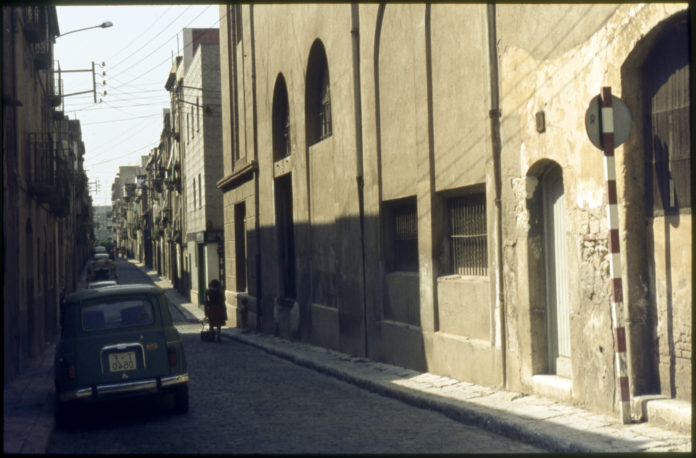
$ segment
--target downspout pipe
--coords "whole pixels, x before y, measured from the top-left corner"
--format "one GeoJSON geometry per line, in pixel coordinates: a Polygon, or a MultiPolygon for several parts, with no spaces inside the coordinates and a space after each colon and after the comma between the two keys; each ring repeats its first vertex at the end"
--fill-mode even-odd
{"type": "MultiPolygon", "coordinates": [[[[255,189],[255,210],[256,250],[255,262],[256,280],[256,293],[257,301],[256,308],[257,314],[256,327],[259,332],[263,330],[263,304],[262,263],[262,247],[260,223],[260,167],[256,167],[254,183],[255,189]]],[[[249,11],[251,62],[252,94],[253,120],[253,137],[254,157],[258,160],[258,141],[257,118],[256,89],[256,84],[255,43],[254,18],[254,4],[249,4],[249,11]]],[[[236,25],[235,28],[235,38],[234,42],[236,47],[236,25]]],[[[236,18],[236,21],[241,21],[241,18],[236,18]]],[[[236,60],[236,51],[233,58],[236,60]]],[[[236,70],[234,74],[236,78],[236,70]]],[[[236,128],[235,132],[239,132],[236,128]]]]}
{"type": "Polygon", "coordinates": [[[502,212],[501,197],[502,182],[501,169],[501,154],[502,146],[500,121],[501,113],[500,109],[499,80],[496,23],[496,5],[490,2],[487,6],[487,19],[488,31],[490,96],[491,102],[489,114],[491,126],[491,140],[495,190],[496,222],[495,226],[496,234],[496,269],[500,333],[502,386],[507,387],[506,354],[506,336],[505,303],[503,268],[502,212]]]}
{"type": "Polygon", "coordinates": [[[362,118],[361,98],[360,75],[360,46],[359,23],[359,5],[354,2],[351,6],[351,27],[354,95],[355,125],[356,176],[358,197],[360,230],[362,273],[362,295],[363,315],[364,349],[364,356],[368,358],[369,352],[368,325],[366,291],[366,273],[364,215],[364,191],[362,118]]]}

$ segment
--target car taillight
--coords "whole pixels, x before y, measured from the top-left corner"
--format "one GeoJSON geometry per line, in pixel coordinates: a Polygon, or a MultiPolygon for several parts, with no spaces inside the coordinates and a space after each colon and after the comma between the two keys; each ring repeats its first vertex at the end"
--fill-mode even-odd
{"type": "Polygon", "coordinates": [[[176,348],[172,347],[169,347],[168,349],[169,363],[172,367],[176,366],[177,362],[177,353],[176,348]]]}
{"type": "Polygon", "coordinates": [[[74,362],[67,359],[61,358],[60,358],[58,362],[63,370],[64,370],[67,377],[71,379],[75,379],[76,377],[76,369],[75,364],[74,362]]]}

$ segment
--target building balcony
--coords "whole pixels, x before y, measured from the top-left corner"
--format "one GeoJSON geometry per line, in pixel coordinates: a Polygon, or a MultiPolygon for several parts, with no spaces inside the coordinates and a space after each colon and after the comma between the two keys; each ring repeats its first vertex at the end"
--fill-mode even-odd
{"type": "Polygon", "coordinates": [[[31,44],[36,44],[46,40],[47,38],[47,26],[45,14],[42,7],[38,6],[32,6],[24,8],[22,17],[23,21],[23,31],[26,41],[31,44]]]}
{"type": "Polygon", "coordinates": [[[51,136],[43,133],[28,133],[26,138],[29,155],[34,160],[29,162],[27,170],[28,192],[38,201],[49,205],[54,213],[59,216],[65,216],[69,207],[69,201],[71,180],[67,162],[59,154],[55,147],[51,136]]]}
{"type": "Polygon", "coordinates": [[[165,179],[164,183],[169,191],[172,192],[174,191],[179,192],[181,191],[181,180],[175,177],[172,177],[165,179]]]}

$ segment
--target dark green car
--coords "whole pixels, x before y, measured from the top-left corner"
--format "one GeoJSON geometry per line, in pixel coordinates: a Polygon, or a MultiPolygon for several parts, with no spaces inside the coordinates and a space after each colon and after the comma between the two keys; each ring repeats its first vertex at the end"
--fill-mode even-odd
{"type": "Polygon", "coordinates": [[[179,333],[173,325],[166,299],[162,290],[154,285],[140,284],[136,285],[120,285],[79,291],[67,296],[61,314],[62,333],[55,360],[55,383],[57,399],[56,418],[59,424],[69,423],[76,403],[86,403],[116,398],[158,393],[173,395],[175,412],[183,413],[188,410],[188,375],[183,345],[179,333]]]}

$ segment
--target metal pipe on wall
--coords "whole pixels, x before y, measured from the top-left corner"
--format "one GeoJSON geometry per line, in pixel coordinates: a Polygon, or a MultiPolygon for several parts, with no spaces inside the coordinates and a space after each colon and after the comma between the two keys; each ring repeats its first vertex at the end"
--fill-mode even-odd
{"type": "Polygon", "coordinates": [[[496,4],[487,4],[487,11],[488,39],[489,55],[491,108],[489,112],[491,124],[491,140],[495,187],[496,223],[496,248],[497,254],[496,269],[500,331],[502,383],[503,387],[507,385],[506,362],[505,304],[504,296],[502,222],[501,187],[502,182],[501,171],[501,153],[502,147],[500,127],[499,75],[498,66],[496,23],[496,4]]]}
{"type": "Polygon", "coordinates": [[[353,69],[354,97],[355,121],[356,175],[358,197],[361,249],[362,271],[362,285],[364,348],[364,356],[368,356],[368,330],[367,310],[366,287],[366,274],[364,216],[364,193],[362,121],[361,95],[360,80],[360,64],[359,5],[355,3],[351,5],[351,26],[353,69]]]}
{"type": "MultiPolygon", "coordinates": [[[[263,330],[263,296],[262,277],[263,273],[262,268],[262,245],[260,227],[260,201],[259,197],[260,187],[260,168],[256,168],[254,181],[255,189],[255,221],[257,252],[255,258],[256,283],[257,291],[256,310],[257,314],[256,325],[258,331],[263,330]]],[[[253,109],[253,122],[254,130],[253,134],[254,156],[258,161],[258,140],[256,99],[255,58],[255,41],[253,4],[250,4],[249,11],[251,60],[253,109]]],[[[238,22],[242,18],[236,18],[238,22]]],[[[234,54],[236,60],[236,51],[234,54]]]]}

